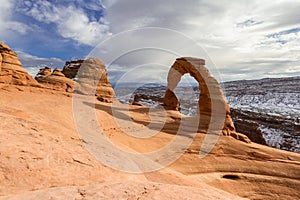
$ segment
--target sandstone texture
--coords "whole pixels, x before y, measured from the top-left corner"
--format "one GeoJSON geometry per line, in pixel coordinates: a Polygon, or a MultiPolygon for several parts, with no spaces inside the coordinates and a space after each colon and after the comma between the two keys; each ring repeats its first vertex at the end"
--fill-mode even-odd
{"type": "MultiPolygon", "coordinates": [[[[73,81],[65,77],[57,68],[52,72],[50,68],[43,68],[36,77],[45,87],[33,87],[29,84],[25,85],[15,85],[9,82],[8,87],[0,88],[0,200],[21,199],[142,199],[202,199],[206,200],[241,199],[264,199],[268,200],[283,199],[291,200],[300,197],[300,154],[283,151],[259,144],[241,142],[231,137],[220,136],[209,152],[203,157],[198,157],[203,151],[202,146],[210,141],[205,140],[216,130],[208,129],[207,135],[200,132],[193,135],[180,134],[182,122],[191,119],[175,110],[178,108],[172,86],[176,86],[184,70],[198,78],[199,82],[208,84],[201,91],[209,90],[210,97],[200,96],[205,100],[209,97],[211,107],[198,109],[204,120],[208,116],[214,116],[209,112],[214,111],[214,97],[218,98],[216,106],[225,110],[217,110],[221,120],[220,131],[234,130],[229,117],[229,109],[222,95],[217,83],[209,74],[205,68],[199,67],[204,71],[199,78],[188,65],[203,66],[203,60],[187,58],[182,58],[175,61],[184,67],[179,75],[175,76],[176,84],[169,79],[170,101],[165,99],[166,106],[173,108],[161,111],[155,108],[151,114],[149,107],[122,104],[115,101],[108,103],[114,99],[114,93],[108,80],[104,63],[97,59],[87,59],[81,66],[77,73],[78,83],[73,86],[78,92],[65,95],[60,89],[67,90],[65,80],[73,81]],[[111,164],[122,166],[132,162],[135,170],[154,166],[160,167],[150,172],[134,173],[118,170],[113,166],[103,163],[87,146],[100,147],[93,149],[109,160],[111,164]],[[105,149],[100,145],[107,141],[91,137],[91,130],[102,136],[113,145],[105,149]],[[125,156],[120,159],[111,148],[116,148],[127,154],[132,152],[135,156],[125,156]],[[80,115],[76,115],[74,109],[74,98],[81,100],[80,115]],[[154,157],[147,156],[171,145],[170,149],[154,157]],[[168,162],[173,152],[180,156],[169,164],[161,165],[164,161],[168,162]],[[92,109],[94,121],[85,121],[89,116],[88,109],[92,109]],[[156,132],[150,137],[144,137],[150,129],[156,132]],[[187,146],[181,147],[182,141],[190,140],[187,146]],[[84,126],[84,134],[80,133],[78,127],[84,126]],[[97,98],[107,102],[95,101],[95,93],[97,98]],[[138,133],[138,137],[131,136],[133,132],[138,133]],[[143,159],[136,159],[137,155],[143,159]]],[[[208,123],[205,121],[198,127],[203,128],[208,123]]],[[[10,71],[14,74],[19,71],[10,71]]]]}
{"type": "Polygon", "coordinates": [[[99,101],[108,102],[112,102],[115,98],[115,93],[109,81],[105,64],[99,59],[95,58],[89,58],[84,61],[81,65],[76,77],[79,87],[76,89],[80,92],[84,94],[95,95],[99,101]]]}
{"type": "Polygon", "coordinates": [[[174,91],[176,87],[180,81],[182,76],[187,73],[194,77],[199,84],[200,93],[198,106],[200,118],[199,127],[200,131],[207,132],[208,128],[212,128],[216,131],[222,130],[223,135],[229,135],[246,142],[250,142],[250,140],[244,135],[236,133],[234,125],[230,116],[230,109],[227,101],[224,95],[221,87],[215,78],[211,76],[210,72],[208,70],[205,66],[205,60],[196,58],[186,57],[178,58],[172,66],[168,74],[168,79],[167,77],[168,84],[163,101],[163,105],[168,109],[179,110],[179,100],[174,91]],[[212,120],[220,122],[220,124],[213,124],[214,127],[212,127],[212,120]]]}
{"type": "Polygon", "coordinates": [[[46,88],[49,89],[62,91],[67,92],[73,92],[75,82],[72,80],[68,78],[59,70],[57,68],[52,71],[54,72],[51,72],[51,68],[47,67],[40,69],[40,70],[36,76],[35,79],[46,88]]]}
{"type": "Polygon", "coordinates": [[[17,55],[10,47],[5,44],[0,42],[0,83],[7,84],[22,85],[35,86],[39,86],[39,85],[36,80],[33,79],[22,66],[21,62],[19,60],[17,55]]]}
{"type": "Polygon", "coordinates": [[[62,72],[66,77],[71,79],[75,78],[79,69],[81,65],[84,61],[85,60],[75,60],[73,61],[67,61],[64,66],[62,72]]]}
{"type": "Polygon", "coordinates": [[[99,101],[108,102],[112,102],[115,98],[115,93],[109,81],[105,64],[100,60],[96,58],[88,58],[90,59],[66,62],[66,63],[62,71],[56,68],[52,73],[49,67],[42,68],[35,78],[39,83],[43,84],[46,88],[54,90],[58,90],[68,92],[77,92],[82,94],[95,95],[99,101]]]}
{"type": "MultiPolygon", "coordinates": [[[[200,148],[207,134],[198,134],[191,145],[187,149],[182,151],[182,156],[172,164],[163,169],[149,173],[139,174],[132,174],[114,170],[99,161],[85,149],[86,141],[78,135],[75,125],[72,104],[72,98],[62,95],[57,91],[35,88],[30,92],[15,91],[12,87],[12,91],[0,89],[0,153],[0,199],[116,199],[243,199],[264,199],[268,200],[281,199],[295,199],[299,196],[300,178],[299,174],[300,166],[300,158],[299,154],[284,151],[253,143],[246,143],[238,141],[230,137],[221,136],[211,152],[205,158],[199,158],[200,148]]],[[[142,153],[152,152],[163,147],[171,141],[178,130],[181,116],[176,111],[168,110],[165,125],[156,135],[148,139],[131,137],[128,132],[147,126],[151,120],[148,114],[149,108],[143,106],[121,105],[118,110],[120,116],[129,115],[125,108],[129,106],[130,114],[134,123],[128,121],[125,128],[121,129],[112,112],[111,104],[97,101],[94,108],[100,125],[105,135],[116,147],[126,150],[142,153]]],[[[187,137],[184,135],[178,135],[183,140],[187,137]]]]}

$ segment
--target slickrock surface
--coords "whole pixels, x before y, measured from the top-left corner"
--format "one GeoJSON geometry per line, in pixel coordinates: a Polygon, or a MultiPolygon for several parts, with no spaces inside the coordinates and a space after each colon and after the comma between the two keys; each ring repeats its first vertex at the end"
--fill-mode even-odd
{"type": "MultiPolygon", "coordinates": [[[[1,154],[0,165],[0,199],[36,199],[43,197],[65,199],[69,197],[76,197],[82,193],[91,198],[104,197],[113,199],[128,198],[143,196],[144,200],[153,198],[160,199],[169,197],[174,199],[187,198],[196,199],[200,197],[207,199],[222,199],[223,197],[240,199],[236,196],[198,182],[171,169],[167,169],[156,172],[139,175],[130,174],[117,171],[103,165],[90,155],[84,147],[83,141],[78,136],[74,124],[72,110],[72,98],[55,93],[49,90],[33,89],[29,92],[14,91],[12,87],[13,92],[6,90],[0,90],[1,97],[0,102],[1,106],[0,113],[1,124],[0,135],[0,150],[1,154]],[[181,192],[174,193],[175,189],[181,192]]],[[[112,132],[105,132],[114,137],[122,133],[113,129],[116,125],[109,120],[113,117],[104,110],[97,112],[100,121],[105,124],[103,128],[112,132]]],[[[112,104],[98,102],[97,106],[108,107],[112,104]]],[[[129,140],[123,141],[127,145],[129,140]]]]}
{"type": "MultiPolygon", "coordinates": [[[[174,199],[271,199],[297,199],[300,195],[300,154],[288,152],[253,143],[247,143],[239,141],[231,137],[220,136],[210,152],[203,158],[199,158],[199,153],[203,153],[201,146],[207,142],[206,138],[213,134],[209,132],[205,134],[199,132],[188,135],[179,134],[182,121],[193,123],[192,118],[182,115],[177,110],[166,110],[166,116],[156,110],[150,116],[148,107],[121,104],[117,102],[103,102],[96,100],[113,94],[103,92],[102,86],[112,89],[107,78],[105,66],[100,60],[88,58],[86,67],[78,74],[82,93],[73,94],[45,87],[32,87],[16,84],[0,83],[0,199],[174,199]],[[179,159],[159,170],[140,174],[132,174],[116,170],[105,165],[88,152],[86,145],[102,141],[87,141],[78,131],[74,118],[74,107],[72,95],[84,100],[88,97],[82,91],[86,91],[92,86],[96,86],[97,96],[92,96],[92,102],[83,102],[83,109],[93,109],[96,123],[100,125],[99,135],[103,135],[116,147],[124,151],[142,154],[153,152],[163,148],[176,138],[179,145],[188,138],[193,142],[185,148],[171,150],[180,155],[179,159]],[[91,82],[92,74],[104,75],[100,85],[91,82]],[[156,131],[151,137],[139,138],[146,135],[149,129],[156,131]],[[134,137],[128,133],[137,132],[140,137],[134,137]],[[117,118],[124,121],[122,128],[118,122],[117,118]]],[[[43,69],[38,75],[45,78],[50,77],[65,78],[57,69],[50,74],[48,69],[43,69]]],[[[137,163],[129,157],[124,158],[129,162],[135,163],[139,168],[147,163],[137,163]]],[[[148,163],[159,163],[160,158],[168,160],[163,153],[158,159],[148,163]]],[[[108,158],[114,156],[111,152],[101,151],[108,158]]],[[[121,165],[126,165],[116,160],[112,161],[121,165]]],[[[221,131],[224,124],[222,120],[221,131]]]]}
{"type": "MultiPolygon", "coordinates": [[[[88,198],[105,197],[113,199],[140,197],[147,199],[155,198],[160,199],[169,197],[176,199],[184,198],[197,199],[235,199],[235,195],[252,199],[294,199],[300,195],[298,189],[300,185],[300,155],[295,153],[282,151],[253,143],[249,144],[224,136],[219,139],[212,152],[204,158],[200,160],[198,153],[203,140],[206,134],[198,134],[192,144],[178,160],[166,169],[155,172],[138,175],[123,173],[106,167],[89,154],[84,146],[84,142],[78,137],[73,120],[72,105],[72,98],[47,90],[33,87],[30,92],[15,91],[12,87],[11,90],[0,90],[0,118],[1,122],[0,137],[0,182],[0,199],[8,199],[4,196],[14,197],[18,199],[37,199],[42,196],[62,199],[82,195],[88,198]],[[182,191],[177,194],[174,190],[182,191]],[[232,194],[220,191],[221,189],[232,194]],[[147,190],[147,195],[142,193],[147,190]]],[[[98,120],[106,136],[115,144],[121,148],[128,148],[141,153],[148,152],[160,148],[172,140],[177,131],[180,120],[180,114],[176,111],[166,111],[169,113],[164,127],[157,135],[149,139],[138,139],[126,134],[136,126],[146,126],[150,121],[147,107],[130,105],[130,115],[134,120],[135,126],[128,122],[127,131],[120,129],[113,116],[110,103],[104,103],[95,100],[95,107],[98,120]]],[[[127,114],[124,109],[120,109],[121,114],[127,114]]],[[[185,136],[180,136],[183,140],[185,136]]]]}

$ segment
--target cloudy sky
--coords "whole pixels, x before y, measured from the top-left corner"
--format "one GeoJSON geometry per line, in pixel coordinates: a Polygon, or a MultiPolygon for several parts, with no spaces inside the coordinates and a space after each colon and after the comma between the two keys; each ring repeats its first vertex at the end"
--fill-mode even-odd
{"type": "Polygon", "coordinates": [[[250,79],[269,77],[295,76],[300,74],[300,0],[234,0],[230,1],[222,0],[215,1],[207,0],[166,0],[162,1],[154,0],[80,0],[76,1],[68,0],[0,0],[0,40],[12,47],[18,54],[22,63],[32,73],[36,72],[37,68],[44,65],[61,68],[66,60],[81,59],[91,55],[105,58],[105,54],[112,54],[117,57],[123,57],[108,67],[109,72],[112,79],[116,78],[118,73],[123,73],[135,64],[129,62],[138,59],[138,64],[144,66],[138,70],[139,74],[144,76],[166,74],[159,66],[167,65],[171,58],[166,55],[168,61],[160,63],[160,58],[168,52],[177,56],[196,56],[211,59],[223,80],[250,79]],[[142,48],[152,42],[163,45],[165,51],[159,53],[162,48],[143,50],[145,54],[135,53],[127,47],[138,41],[150,41],[146,44],[142,42],[133,47],[138,49],[138,45],[142,48]],[[157,27],[164,28],[154,33],[146,33],[154,29],[148,29],[134,33],[129,31],[146,27],[157,27]],[[204,51],[197,51],[192,45],[199,45],[204,51]],[[126,50],[131,53],[123,52],[119,55],[118,48],[126,50]],[[182,35],[190,42],[183,42],[182,35]],[[121,34],[127,30],[130,34],[121,34]],[[154,63],[152,72],[150,63],[154,63]],[[120,40],[116,40],[116,36],[120,36],[120,40]],[[107,48],[110,44],[113,48],[107,48]],[[99,47],[95,53],[95,47],[99,47]],[[191,40],[194,44],[190,45],[191,40]]]}

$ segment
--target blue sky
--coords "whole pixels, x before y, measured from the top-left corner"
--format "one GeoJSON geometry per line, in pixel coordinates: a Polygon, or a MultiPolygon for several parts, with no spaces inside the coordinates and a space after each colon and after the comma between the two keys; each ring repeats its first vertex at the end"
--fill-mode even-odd
{"type": "MultiPolygon", "coordinates": [[[[61,68],[66,60],[85,58],[97,45],[106,39],[124,31],[146,27],[160,27],[178,31],[192,39],[204,49],[215,64],[221,75],[223,80],[252,79],[268,77],[279,77],[300,75],[300,1],[294,0],[267,0],[263,1],[257,0],[249,1],[243,0],[229,1],[189,0],[185,1],[179,0],[152,1],[140,0],[80,0],[76,1],[68,0],[0,0],[0,40],[8,44],[17,52],[23,65],[33,74],[42,66],[46,65],[61,68]]],[[[129,67],[128,60],[108,69],[116,73],[122,73],[129,67]]],[[[145,72],[159,77],[159,70],[146,70],[145,72]]],[[[138,39],[147,40],[147,36],[138,39]]]]}

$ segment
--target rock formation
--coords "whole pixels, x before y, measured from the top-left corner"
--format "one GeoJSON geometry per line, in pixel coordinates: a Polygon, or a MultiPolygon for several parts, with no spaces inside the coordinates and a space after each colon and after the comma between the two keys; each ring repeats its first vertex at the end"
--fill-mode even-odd
{"type": "Polygon", "coordinates": [[[65,75],[57,68],[55,68],[52,73],[52,75],[56,76],[65,77],[65,75]]]}
{"type": "Polygon", "coordinates": [[[300,153],[300,125],[299,121],[300,111],[299,107],[300,91],[300,76],[295,77],[275,78],[267,78],[255,80],[242,80],[226,82],[223,85],[226,92],[226,96],[231,106],[231,115],[237,131],[246,135],[252,140],[251,137],[256,137],[262,133],[264,140],[256,140],[256,142],[260,143],[264,141],[270,146],[281,149],[300,153]],[[257,130],[257,123],[259,126],[259,130],[257,130]]]}
{"type": "MultiPolygon", "coordinates": [[[[207,137],[203,134],[197,134],[195,141],[188,149],[178,149],[182,154],[180,158],[163,169],[149,173],[141,174],[133,174],[112,169],[101,162],[85,148],[86,140],[79,136],[74,121],[74,114],[72,110],[72,99],[58,92],[52,94],[39,88],[32,88],[33,90],[46,92],[10,92],[0,89],[0,142],[0,183],[0,199],[127,199],[171,199],[229,199],[237,199],[221,191],[223,190],[247,199],[262,199],[266,200],[287,199],[297,199],[300,195],[300,154],[284,151],[253,143],[249,144],[237,141],[229,137],[220,137],[212,151],[206,157],[199,159],[199,143],[207,137]]],[[[147,108],[129,105],[130,116],[135,123],[129,123],[127,129],[121,129],[111,112],[110,104],[99,102],[93,109],[103,132],[112,143],[125,152],[134,152],[142,154],[159,150],[169,144],[174,138],[172,131],[177,132],[181,120],[176,120],[179,114],[173,110],[167,111],[165,127],[151,138],[139,138],[130,136],[128,131],[143,127],[152,121],[147,108]]],[[[103,153],[115,160],[115,156],[104,149],[103,153]]],[[[129,112],[124,109],[118,109],[120,116],[129,112]]],[[[178,134],[179,140],[186,140],[186,135],[178,134]]],[[[162,154],[162,159],[169,159],[162,154]]],[[[128,161],[133,160],[129,156],[128,161]]]]}
{"type": "Polygon", "coordinates": [[[54,72],[51,72],[51,68],[47,67],[45,67],[39,71],[35,78],[38,82],[45,86],[46,88],[56,90],[68,92],[73,92],[75,82],[72,80],[68,78],[66,78],[64,74],[59,70],[57,68],[52,71],[54,72]]]}
{"type": "Polygon", "coordinates": [[[17,55],[10,47],[5,44],[0,42],[0,83],[9,84],[20,85],[35,86],[39,86],[39,85],[36,80],[33,79],[22,66],[21,62],[19,60],[17,55]]]}
{"type": "Polygon", "coordinates": [[[256,122],[250,120],[236,119],[234,122],[235,126],[237,131],[242,133],[248,137],[251,141],[260,144],[267,145],[266,140],[264,139],[262,131],[259,128],[259,124],[256,122]]]}
{"type": "Polygon", "coordinates": [[[79,70],[78,71],[76,78],[79,84],[79,86],[78,91],[85,94],[91,94],[91,93],[95,94],[95,95],[99,101],[108,102],[112,102],[115,97],[115,93],[109,81],[105,64],[100,60],[96,58],[89,58],[82,63],[79,70]]]}
{"type": "MultiPolygon", "coordinates": [[[[244,135],[236,133],[234,125],[230,116],[230,108],[221,88],[217,80],[213,77],[205,66],[205,60],[196,58],[186,57],[178,58],[172,66],[168,74],[168,86],[165,93],[163,104],[167,109],[178,110],[179,108],[179,100],[174,92],[174,91],[182,76],[187,73],[194,77],[199,84],[200,93],[198,107],[200,116],[199,129],[201,131],[207,132],[208,129],[212,120],[216,120],[217,119],[212,119],[212,115],[217,117],[222,120],[224,120],[224,124],[220,131],[222,131],[223,135],[229,135],[246,142],[250,142],[250,140],[244,135]]],[[[218,132],[218,127],[214,127],[218,132]]]]}
{"type": "Polygon", "coordinates": [[[79,69],[81,65],[84,61],[85,60],[75,60],[73,61],[67,61],[64,66],[62,72],[66,77],[71,79],[75,78],[79,69]]]}
{"type": "Polygon", "coordinates": [[[50,76],[52,73],[51,68],[47,67],[43,67],[45,68],[40,69],[37,75],[37,77],[50,76]]]}

